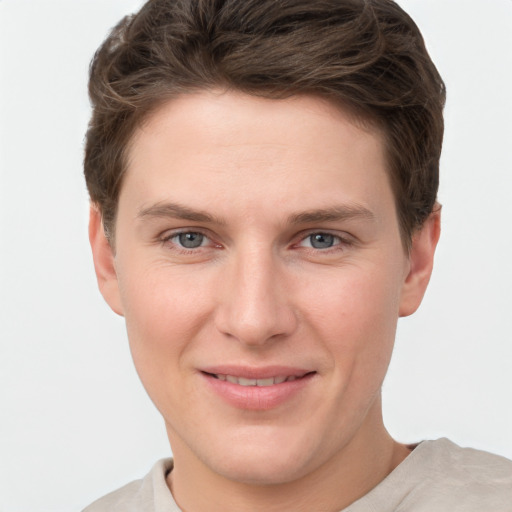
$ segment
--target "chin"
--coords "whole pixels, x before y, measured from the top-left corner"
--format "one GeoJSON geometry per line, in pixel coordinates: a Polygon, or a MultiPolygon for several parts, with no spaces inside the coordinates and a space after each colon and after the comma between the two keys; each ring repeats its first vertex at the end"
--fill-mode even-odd
{"type": "Polygon", "coordinates": [[[208,460],[202,460],[212,469],[220,475],[232,481],[250,485],[274,485],[283,484],[297,480],[314,470],[315,453],[318,457],[317,448],[305,439],[293,439],[289,432],[285,433],[281,432],[271,435],[268,431],[263,435],[252,432],[252,435],[241,435],[239,439],[231,437],[224,443],[224,447],[219,446],[212,452],[208,453],[208,460]]]}
{"type": "Polygon", "coordinates": [[[259,457],[253,458],[247,455],[242,459],[233,460],[233,457],[229,457],[228,460],[223,461],[214,470],[223,477],[242,484],[264,486],[285,484],[299,479],[304,476],[309,472],[297,457],[288,457],[283,454],[277,454],[271,457],[259,457]]]}

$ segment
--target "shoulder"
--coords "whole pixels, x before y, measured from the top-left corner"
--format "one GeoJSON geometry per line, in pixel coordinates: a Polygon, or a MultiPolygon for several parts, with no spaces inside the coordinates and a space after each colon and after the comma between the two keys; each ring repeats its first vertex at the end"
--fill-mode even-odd
{"type": "Polygon", "coordinates": [[[471,448],[463,448],[445,438],[434,441],[428,441],[421,443],[422,453],[421,459],[432,472],[432,478],[448,478],[455,484],[479,483],[499,487],[503,485],[512,491],[512,461],[498,455],[471,448]]]}
{"type": "Polygon", "coordinates": [[[178,509],[174,509],[174,501],[171,494],[166,485],[165,478],[167,474],[172,468],[173,463],[172,459],[162,459],[155,464],[148,475],[142,479],[134,481],[108,494],[97,500],[83,510],[82,512],[154,512],[157,508],[157,503],[164,503],[165,507],[163,510],[171,512],[178,509]]]}
{"type": "Polygon", "coordinates": [[[102,512],[124,510],[127,512],[131,511],[135,511],[134,504],[136,501],[142,485],[142,480],[136,480],[102,497],[95,501],[83,510],[83,512],[102,512]]]}
{"type": "Polygon", "coordinates": [[[411,458],[409,470],[416,482],[408,497],[408,501],[422,503],[434,510],[469,511],[491,510],[495,512],[512,512],[512,461],[500,456],[470,448],[463,448],[445,438],[435,441],[426,441],[417,447],[418,452],[411,458]]]}
{"type": "Polygon", "coordinates": [[[390,512],[512,512],[512,461],[497,455],[469,448],[463,448],[445,438],[434,441],[425,441],[419,444],[403,462],[375,488],[362,498],[347,508],[344,512],[367,512],[371,511],[390,512]]]}

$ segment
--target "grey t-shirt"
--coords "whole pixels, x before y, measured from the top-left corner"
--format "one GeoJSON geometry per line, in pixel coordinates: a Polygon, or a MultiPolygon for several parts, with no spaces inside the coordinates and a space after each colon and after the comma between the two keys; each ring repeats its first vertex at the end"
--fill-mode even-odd
{"type": "MultiPolygon", "coordinates": [[[[340,512],[512,512],[512,461],[496,455],[468,448],[461,448],[447,439],[440,439],[436,441],[425,441],[419,444],[409,456],[387,477],[370,492],[340,512]]],[[[83,512],[180,512],[166,484],[165,476],[172,470],[172,459],[163,459],[155,464],[151,471],[144,479],[135,481],[89,505],[83,512]]]]}

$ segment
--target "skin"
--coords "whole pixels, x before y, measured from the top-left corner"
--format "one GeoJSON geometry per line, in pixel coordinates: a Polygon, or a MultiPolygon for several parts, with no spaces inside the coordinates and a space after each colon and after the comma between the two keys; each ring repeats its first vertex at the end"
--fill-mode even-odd
{"type": "Polygon", "coordinates": [[[91,208],[90,237],[100,289],[114,311],[125,316],[133,360],[144,386],[164,418],[175,462],[167,483],[183,511],[340,510],[368,492],[408,455],[408,450],[388,436],[382,421],[380,390],[392,352],[398,318],[413,313],[420,304],[430,276],[439,230],[439,213],[434,213],[414,236],[411,251],[407,254],[401,239],[393,195],[388,179],[381,133],[356,123],[352,117],[321,99],[305,96],[273,101],[233,92],[213,91],[179,97],[163,106],[136,132],[129,151],[129,164],[121,191],[115,234],[115,252],[104,237],[99,210],[91,208]],[[311,371],[307,384],[285,401],[263,411],[238,407],[213,392],[202,369],[227,364],[250,369],[279,365],[311,371]],[[201,234],[199,247],[183,249],[186,232],[201,234]]]}

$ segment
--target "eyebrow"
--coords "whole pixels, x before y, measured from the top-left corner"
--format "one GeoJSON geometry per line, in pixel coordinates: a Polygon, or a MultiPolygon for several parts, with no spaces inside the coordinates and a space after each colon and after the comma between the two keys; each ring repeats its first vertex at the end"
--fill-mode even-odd
{"type": "Polygon", "coordinates": [[[138,212],[137,217],[141,219],[148,218],[173,218],[197,222],[214,223],[223,225],[226,223],[223,219],[215,217],[203,211],[194,209],[175,203],[164,202],[166,203],[158,203],[147,208],[143,208],[138,212]]]}
{"type": "Polygon", "coordinates": [[[321,209],[316,209],[293,214],[288,219],[289,224],[304,224],[322,222],[331,222],[354,219],[361,219],[373,221],[375,218],[375,214],[365,207],[358,205],[344,205],[340,206],[321,209]]]}
{"type": "MultiPolygon", "coordinates": [[[[287,220],[287,223],[292,225],[322,222],[332,222],[345,220],[358,219],[375,220],[375,215],[368,209],[360,205],[344,205],[320,209],[314,209],[290,215],[287,220]]],[[[166,203],[158,203],[147,208],[143,208],[138,212],[137,217],[141,219],[148,218],[173,218],[195,222],[213,223],[220,225],[227,225],[225,220],[200,210],[193,209],[177,203],[164,202],[166,203]]]]}

